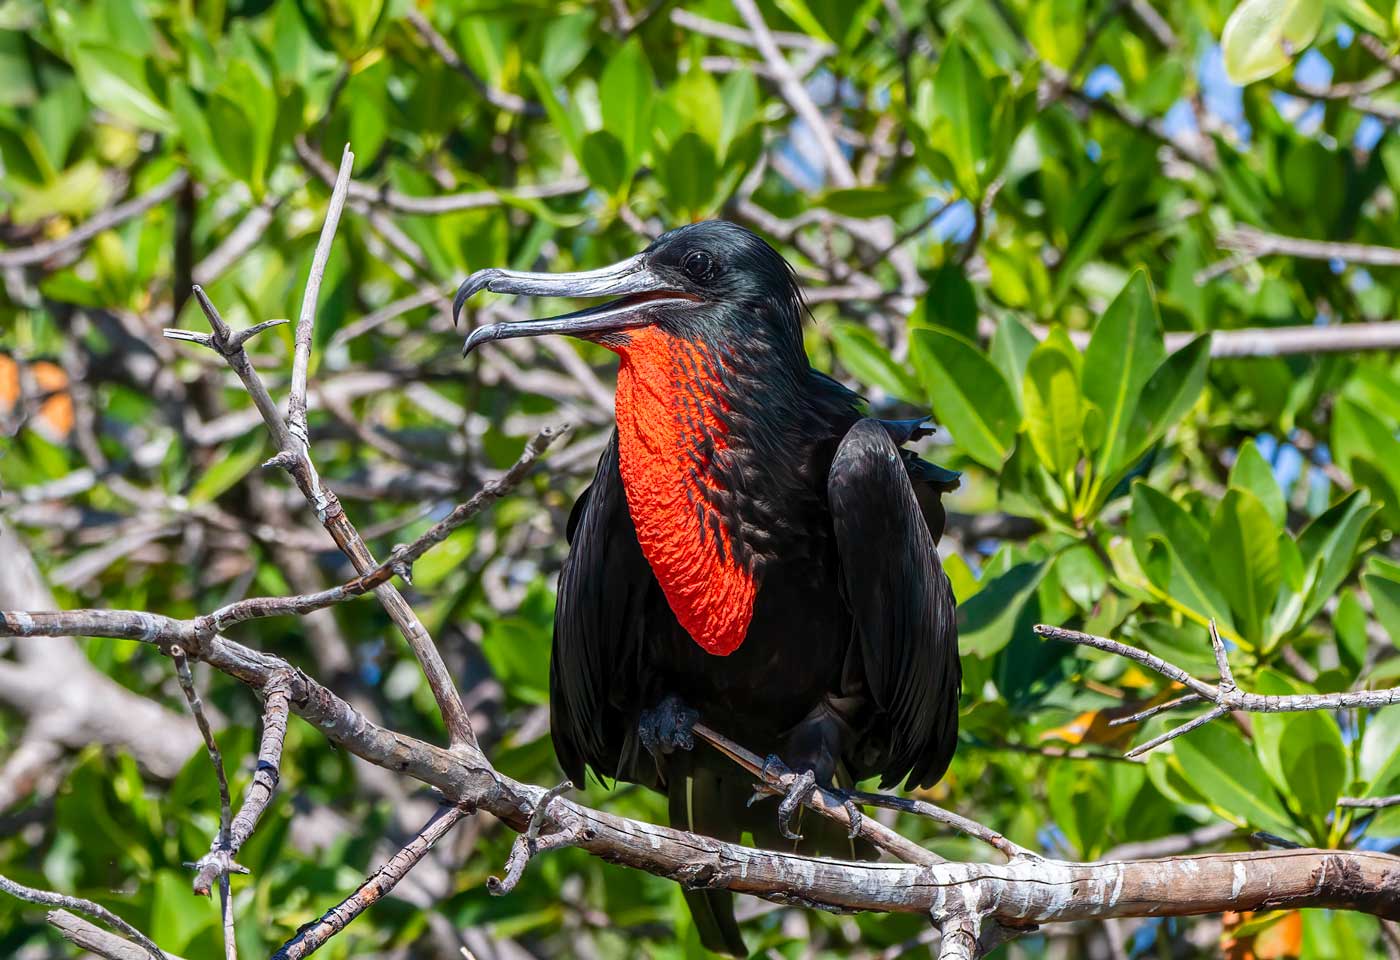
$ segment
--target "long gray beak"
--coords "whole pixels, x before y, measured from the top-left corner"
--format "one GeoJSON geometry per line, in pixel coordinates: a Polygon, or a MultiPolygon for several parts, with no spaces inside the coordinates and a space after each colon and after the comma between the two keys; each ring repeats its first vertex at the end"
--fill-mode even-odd
{"type": "Polygon", "coordinates": [[[498,293],[562,298],[619,297],[623,299],[599,306],[559,316],[531,320],[489,324],[476,328],[466,339],[463,350],[464,357],[483,342],[513,338],[558,334],[590,338],[646,325],[652,322],[651,308],[662,302],[694,303],[695,298],[671,288],[647,266],[642,256],[637,255],[610,266],[591,271],[556,273],[537,273],[488,268],[473,273],[461,285],[454,299],[454,321],[458,316],[466,300],[482,290],[498,293]]]}

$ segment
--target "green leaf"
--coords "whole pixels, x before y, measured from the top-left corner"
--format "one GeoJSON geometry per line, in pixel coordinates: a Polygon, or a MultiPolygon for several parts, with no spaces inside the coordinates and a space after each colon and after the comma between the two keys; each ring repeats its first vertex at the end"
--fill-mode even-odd
{"type": "Polygon", "coordinates": [[[1363,31],[1388,41],[1392,35],[1391,25],[1364,0],[1329,0],[1331,7],[1363,31]]]}
{"type": "MultiPolygon", "coordinates": [[[[909,322],[915,326],[942,327],[974,343],[978,337],[978,314],[975,294],[962,267],[951,261],[939,267],[930,280],[928,290],[918,302],[909,322]]],[[[1019,383],[1024,366],[1012,377],[1008,375],[1009,382],[1019,383]]],[[[1031,338],[1031,345],[1026,351],[1027,357],[1035,342],[1032,335],[1022,329],[1031,338]]],[[[992,354],[995,362],[996,355],[994,339],[992,354]]],[[[1008,317],[1002,321],[1016,323],[1008,317]]]]}
{"type": "Polygon", "coordinates": [[[651,141],[651,118],[654,96],[655,80],[639,39],[634,36],[612,55],[600,78],[598,90],[604,129],[613,135],[621,145],[627,160],[633,168],[640,165],[651,141]]]}
{"type": "MultiPolygon", "coordinates": [[[[1252,718],[1256,752],[1264,768],[1280,791],[1302,815],[1316,818],[1331,811],[1345,783],[1347,772],[1347,753],[1338,724],[1331,715],[1320,712],[1260,714],[1252,718]]],[[[1291,695],[1317,693],[1316,689],[1276,670],[1266,669],[1258,673],[1254,684],[1255,692],[1265,695],[1291,695]]],[[[1325,835],[1314,839],[1325,842],[1325,835]]]]}
{"type": "MultiPolygon", "coordinates": [[[[678,79],[670,91],[669,102],[688,127],[702,138],[712,155],[719,149],[724,110],[721,93],[713,78],[707,73],[701,70],[698,64],[678,79]]],[[[707,189],[712,189],[712,185],[706,184],[707,189]]]]}
{"type": "Polygon", "coordinates": [[[1129,453],[1119,462],[1131,465],[1160,440],[1169,428],[1183,417],[1195,403],[1204,385],[1210,350],[1210,338],[1202,335],[1171,355],[1158,367],[1144,386],[1132,418],[1129,453]]]}
{"type": "Polygon", "coordinates": [[[1173,741],[1174,752],[1187,778],[1213,809],[1236,824],[1263,830],[1301,841],[1305,839],[1289,817],[1258,758],[1235,729],[1224,721],[1212,721],[1173,741]]]}
{"type": "Polygon", "coordinates": [[[748,129],[758,115],[759,93],[753,74],[748,71],[735,71],[727,76],[721,86],[722,109],[718,145],[718,153],[721,159],[727,161],[730,148],[741,134],[748,129]]]}
{"type": "Polygon", "coordinates": [[[1244,85],[1269,77],[1287,65],[1311,43],[1321,25],[1326,4],[1321,0],[1242,0],[1227,20],[1222,36],[1221,43],[1226,73],[1232,83],[1244,85]]]}
{"type": "Polygon", "coordinates": [[[1262,647],[1265,639],[1264,625],[1278,591],[1280,576],[1278,542],[1279,530],[1260,501],[1251,493],[1238,489],[1230,489],[1219,505],[1212,520],[1210,557],[1212,569],[1236,616],[1235,624],[1254,647],[1262,647]]]}
{"type": "Polygon", "coordinates": [[[1060,480],[1067,492],[1073,486],[1073,473],[1078,462],[1085,416],[1076,364],[1060,345],[1047,340],[1031,354],[1023,387],[1023,398],[1026,431],[1038,456],[1049,471],[1060,480]]]}
{"type": "Polygon", "coordinates": [[[1369,642],[1367,634],[1367,614],[1358,598],[1355,590],[1348,589],[1341,596],[1333,621],[1339,658],[1352,677],[1358,676],[1365,663],[1369,642]]]}
{"type": "Polygon", "coordinates": [[[861,382],[875,386],[889,394],[916,405],[921,403],[923,392],[918,383],[904,367],[897,363],[869,327],[856,323],[841,321],[832,326],[831,333],[837,356],[843,366],[861,382]]]}
{"type": "Polygon", "coordinates": [[[1028,600],[1034,595],[1048,566],[1043,562],[1018,564],[996,577],[986,581],[987,573],[979,590],[958,608],[958,638],[961,655],[987,659],[1010,643],[1014,628],[1028,600]]]}
{"type": "Polygon", "coordinates": [[[919,192],[904,186],[891,184],[879,186],[846,188],[829,191],[819,200],[820,204],[839,214],[856,218],[869,218],[893,215],[920,201],[923,197],[919,192]]]}
{"type": "Polygon", "coordinates": [[[551,17],[543,29],[541,40],[542,51],[538,65],[539,72],[550,83],[559,83],[581,63],[591,47],[589,29],[596,18],[592,11],[582,10],[551,17]]]}
{"type": "MultiPolygon", "coordinates": [[[[1030,356],[1039,342],[1031,331],[1009,312],[999,321],[990,345],[991,358],[1008,383],[1017,386],[1022,384],[1030,356]]],[[[1013,393],[1019,408],[1022,391],[1014,388],[1013,393]]]]}
{"type": "Polygon", "coordinates": [[[242,479],[250,471],[257,467],[266,457],[262,438],[253,437],[239,449],[218,459],[198,480],[189,491],[188,498],[194,505],[211,502],[242,479]]]}
{"type": "Polygon", "coordinates": [[[1254,495],[1264,507],[1274,525],[1282,529],[1286,520],[1286,504],[1283,493],[1279,487],[1272,468],[1259,451],[1253,439],[1249,439],[1242,446],[1231,469],[1228,482],[1231,488],[1244,490],[1254,495]]]}
{"type": "Polygon", "coordinates": [[[666,156],[662,169],[663,180],[666,185],[671,204],[690,213],[694,219],[712,203],[717,177],[716,163],[713,148],[696,132],[686,132],[677,139],[666,156]]]}
{"type": "Polygon", "coordinates": [[[166,133],[175,133],[175,126],[171,116],[152,91],[146,77],[145,59],[123,50],[103,45],[81,43],[73,50],[73,63],[88,98],[101,108],[140,127],[166,133]]]}
{"type": "Polygon", "coordinates": [[[959,184],[967,195],[976,198],[981,196],[980,178],[991,135],[992,100],[988,85],[978,65],[955,38],[944,50],[935,73],[931,116],[924,116],[924,127],[934,144],[948,156],[954,166],[959,184]]]}
{"type": "Polygon", "coordinates": [[[593,184],[610,194],[617,194],[627,181],[629,175],[628,160],[623,146],[614,135],[604,130],[590,132],[583,140],[580,159],[584,169],[593,184]]]}
{"type": "Polygon", "coordinates": [[[1298,539],[1301,556],[1308,578],[1306,585],[1308,597],[1298,621],[1306,624],[1314,619],[1351,573],[1356,552],[1366,528],[1378,509],[1370,503],[1366,491],[1356,490],[1315,518],[1304,528],[1298,539]]]}
{"type": "Polygon", "coordinates": [[[562,104],[556,95],[552,84],[534,64],[527,64],[524,69],[550,121],[550,125],[563,139],[570,151],[582,164],[582,138],[580,127],[571,111],[562,104]]]}
{"type": "Polygon", "coordinates": [[[1386,424],[1373,413],[1346,397],[1337,401],[1333,415],[1331,440],[1334,457],[1357,481],[1371,488],[1374,498],[1381,503],[1387,520],[1393,523],[1400,515],[1400,442],[1386,424]]]}
{"type": "Polygon", "coordinates": [[[999,468],[1012,446],[1020,417],[1016,402],[1005,379],[984,353],[968,340],[946,331],[919,329],[911,333],[911,350],[913,361],[933,405],[938,421],[946,426],[956,443],[975,460],[994,470],[999,468]]]}
{"type": "Polygon", "coordinates": [[[153,913],[149,935],[154,938],[166,949],[173,952],[185,952],[193,940],[202,932],[218,923],[217,907],[212,909],[209,900],[193,893],[188,878],[171,870],[161,870],[155,875],[152,895],[153,913]]]}
{"type": "Polygon", "coordinates": [[[1400,793],[1400,710],[1385,709],[1374,712],[1367,720],[1358,756],[1358,775],[1367,785],[1361,796],[1366,797],[1386,796],[1400,793]]]}
{"type": "Polygon", "coordinates": [[[1376,618],[1390,635],[1393,643],[1400,647],[1400,565],[1389,562],[1378,556],[1372,556],[1362,577],[1362,581],[1371,600],[1376,618]]]}
{"type": "Polygon", "coordinates": [[[1151,286],[1145,271],[1137,269],[1096,325],[1085,352],[1085,368],[1095,372],[1084,381],[1084,395],[1101,410],[1105,419],[1102,445],[1093,461],[1098,484],[1122,467],[1132,443],[1133,415],[1142,391],[1165,356],[1165,352],[1151,286]]]}
{"type": "Polygon", "coordinates": [[[1132,508],[1128,520],[1130,534],[1138,561],[1164,595],[1195,613],[1202,623],[1214,617],[1223,628],[1234,629],[1228,604],[1212,571],[1211,549],[1207,547],[1205,533],[1183,508],[1166,495],[1142,482],[1136,482],[1132,489],[1132,508]],[[1161,566],[1153,560],[1152,544],[1159,544],[1164,550],[1161,566]]]}

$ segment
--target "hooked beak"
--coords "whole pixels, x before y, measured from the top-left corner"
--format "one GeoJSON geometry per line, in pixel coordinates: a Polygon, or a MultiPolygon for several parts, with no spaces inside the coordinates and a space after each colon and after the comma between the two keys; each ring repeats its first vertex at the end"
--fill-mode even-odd
{"type": "Polygon", "coordinates": [[[477,328],[467,337],[463,349],[464,357],[483,342],[514,338],[561,334],[591,339],[653,323],[652,308],[663,303],[695,303],[698,298],[670,287],[647,266],[642,256],[637,255],[610,266],[591,271],[556,273],[537,273],[488,268],[473,273],[461,285],[454,299],[454,322],[467,299],[483,290],[497,293],[564,298],[613,297],[622,298],[602,305],[555,317],[489,324],[477,328]]]}

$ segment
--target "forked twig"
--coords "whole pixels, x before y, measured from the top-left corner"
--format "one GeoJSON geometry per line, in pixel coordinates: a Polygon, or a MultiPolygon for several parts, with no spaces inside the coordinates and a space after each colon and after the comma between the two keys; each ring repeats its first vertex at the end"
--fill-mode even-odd
{"type": "Polygon", "coordinates": [[[541,836],[541,832],[548,816],[550,802],[575,787],[571,781],[564,781],[543,793],[534,806],[525,830],[514,841],[505,865],[503,878],[491,876],[487,880],[487,889],[494,897],[507,894],[514,890],[530,860],[539,853],[575,843],[583,836],[583,828],[577,823],[571,823],[555,833],[541,836]]]}
{"type": "Polygon", "coordinates": [[[1187,687],[1192,693],[1145,710],[1121,721],[1126,722],[1197,702],[1208,702],[1214,705],[1208,712],[1128,751],[1126,757],[1137,758],[1163,744],[1230,712],[1272,713],[1346,709],[1372,709],[1400,703],[1400,687],[1322,694],[1263,695],[1242,691],[1235,682],[1228,660],[1228,651],[1213,619],[1209,623],[1209,634],[1220,677],[1216,685],[1200,680],[1181,668],[1143,650],[1110,639],[1041,623],[1033,629],[1041,637],[1090,647],[1127,658],[1187,687]]]}

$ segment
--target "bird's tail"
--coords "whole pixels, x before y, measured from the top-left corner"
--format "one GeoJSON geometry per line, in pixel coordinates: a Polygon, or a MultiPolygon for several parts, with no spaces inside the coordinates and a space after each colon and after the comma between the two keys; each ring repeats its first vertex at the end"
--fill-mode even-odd
{"type": "MultiPolygon", "coordinates": [[[[667,788],[671,826],[726,841],[739,842],[742,827],[736,815],[735,802],[741,811],[747,792],[745,783],[734,778],[724,778],[700,764],[689,762],[693,755],[677,753],[669,756],[667,788]],[[737,797],[733,794],[736,787],[745,793],[737,797]]],[[[722,889],[683,889],[683,894],[704,947],[713,952],[736,957],[748,957],[748,951],[735,918],[733,893],[722,889]]]]}

